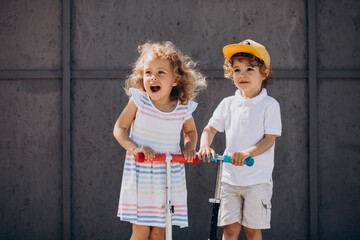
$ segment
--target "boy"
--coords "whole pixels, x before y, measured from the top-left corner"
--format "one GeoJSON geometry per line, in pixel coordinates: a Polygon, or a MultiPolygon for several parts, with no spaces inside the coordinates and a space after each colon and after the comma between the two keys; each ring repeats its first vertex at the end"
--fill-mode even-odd
{"type": "Polygon", "coordinates": [[[223,155],[231,155],[231,163],[224,163],[221,184],[221,199],[218,225],[224,227],[223,240],[238,239],[241,229],[244,229],[247,240],[257,240],[262,239],[261,229],[270,229],[270,223],[272,188],[272,174],[274,163],[275,138],[281,135],[281,120],[279,104],[275,99],[267,95],[266,87],[271,79],[270,57],[264,46],[249,39],[237,44],[226,45],[223,49],[225,60],[224,67],[225,77],[231,79],[238,89],[233,96],[223,99],[214,112],[208,124],[204,129],[201,137],[199,155],[200,159],[210,159],[210,154],[215,155],[215,151],[210,147],[216,133],[225,131],[226,137],[226,148],[223,155]],[[254,157],[255,163],[252,167],[242,167],[245,159],[250,156],[254,157]]]}

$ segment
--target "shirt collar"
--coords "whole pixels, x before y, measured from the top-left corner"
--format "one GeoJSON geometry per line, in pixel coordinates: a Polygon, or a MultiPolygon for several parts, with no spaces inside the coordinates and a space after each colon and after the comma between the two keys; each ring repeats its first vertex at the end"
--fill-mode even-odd
{"type": "Polygon", "coordinates": [[[245,99],[241,94],[239,88],[237,91],[236,89],[235,95],[239,102],[247,102],[251,103],[255,105],[259,103],[266,95],[267,97],[267,90],[264,88],[262,88],[261,93],[256,96],[250,99],[245,99]]]}

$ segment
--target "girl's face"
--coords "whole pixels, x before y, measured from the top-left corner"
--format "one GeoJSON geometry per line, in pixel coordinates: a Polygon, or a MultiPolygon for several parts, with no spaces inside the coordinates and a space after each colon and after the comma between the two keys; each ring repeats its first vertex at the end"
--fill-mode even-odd
{"type": "Polygon", "coordinates": [[[165,104],[171,102],[170,95],[172,88],[177,85],[173,69],[171,65],[170,60],[155,58],[150,55],[144,60],[144,73],[143,77],[145,90],[149,95],[152,101],[156,103],[165,104]]]}
{"type": "Polygon", "coordinates": [[[256,96],[261,92],[262,86],[262,81],[266,79],[266,76],[261,74],[258,66],[251,66],[247,60],[244,60],[234,59],[233,66],[233,80],[236,87],[240,89],[242,96],[246,98],[252,98],[256,96]]]}

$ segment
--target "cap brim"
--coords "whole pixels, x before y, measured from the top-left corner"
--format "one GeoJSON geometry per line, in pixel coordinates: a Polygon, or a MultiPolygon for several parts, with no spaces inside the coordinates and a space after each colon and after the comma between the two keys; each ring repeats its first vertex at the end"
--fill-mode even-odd
{"type": "Polygon", "coordinates": [[[224,47],[223,50],[224,57],[229,61],[232,56],[237,53],[243,52],[244,53],[248,53],[253,55],[264,61],[264,60],[260,54],[253,46],[240,44],[232,44],[224,47]]]}

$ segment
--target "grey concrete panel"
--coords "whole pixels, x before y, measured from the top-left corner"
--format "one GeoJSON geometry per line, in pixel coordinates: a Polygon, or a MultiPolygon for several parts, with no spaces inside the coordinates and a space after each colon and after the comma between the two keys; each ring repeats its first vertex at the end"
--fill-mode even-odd
{"type": "Polygon", "coordinates": [[[319,229],[320,239],[357,239],[360,234],[360,230],[358,224],[360,221],[360,205],[359,201],[360,195],[360,163],[360,126],[359,122],[360,116],[359,108],[360,98],[359,92],[360,86],[358,79],[354,80],[334,79],[325,79],[320,82],[319,89],[319,178],[319,229]]]}
{"type": "Polygon", "coordinates": [[[264,239],[307,239],[308,235],[309,204],[308,173],[309,169],[308,160],[308,139],[307,86],[306,79],[295,80],[283,79],[275,79],[273,85],[270,85],[268,89],[269,95],[274,97],[280,103],[282,122],[282,136],[276,139],[275,161],[275,165],[273,173],[274,185],[274,190],[272,202],[272,215],[271,230],[264,232],[264,239]]]}
{"type": "Polygon", "coordinates": [[[360,68],[360,62],[358,58],[360,54],[360,44],[358,40],[360,37],[360,1],[353,0],[340,2],[335,0],[329,0],[325,1],[318,1],[317,7],[318,11],[317,15],[318,27],[317,37],[318,41],[317,45],[318,49],[318,67],[321,69],[349,69],[360,68]]]}
{"type": "Polygon", "coordinates": [[[59,80],[1,80],[0,85],[0,159],[1,163],[0,172],[0,239],[61,239],[61,228],[62,224],[61,213],[61,85],[59,80]]]}
{"type": "Polygon", "coordinates": [[[131,224],[122,222],[116,217],[125,155],[125,151],[117,142],[112,134],[114,124],[128,100],[123,90],[124,81],[120,80],[77,80],[73,81],[72,135],[72,210],[72,239],[129,239],[131,232],[131,224]]]}
{"type": "Polygon", "coordinates": [[[8,0],[1,0],[0,5],[0,69],[12,70],[25,69],[57,69],[61,68],[61,0],[56,0],[49,1],[43,0],[28,1],[24,0],[16,1],[8,0]]]}
{"type": "Polygon", "coordinates": [[[245,39],[250,38],[263,43],[268,49],[272,58],[272,67],[283,69],[302,69],[306,67],[307,56],[306,49],[306,26],[305,1],[289,1],[220,1],[216,0],[204,1],[193,1],[189,0],[181,1],[129,1],[118,1],[112,0],[98,1],[94,0],[84,1],[75,0],[73,14],[73,51],[74,69],[128,69],[137,57],[137,46],[149,40],[156,41],[172,40],[186,54],[187,54],[197,61],[202,69],[222,69],[223,60],[222,49],[226,44],[235,43],[245,39]]]}

